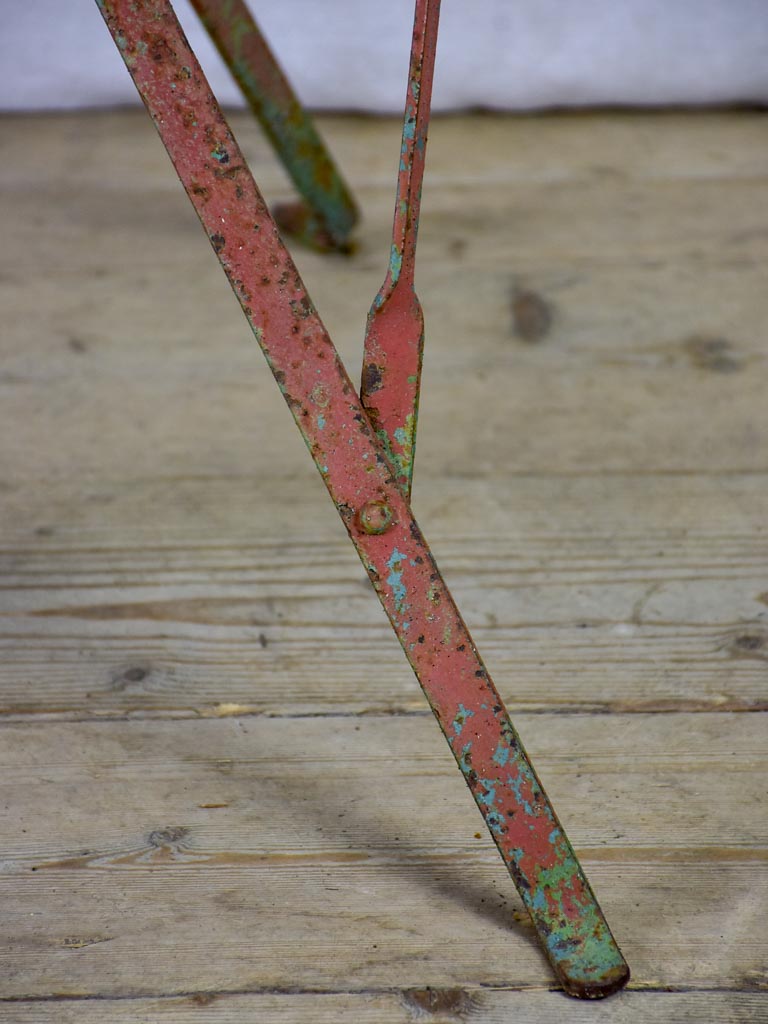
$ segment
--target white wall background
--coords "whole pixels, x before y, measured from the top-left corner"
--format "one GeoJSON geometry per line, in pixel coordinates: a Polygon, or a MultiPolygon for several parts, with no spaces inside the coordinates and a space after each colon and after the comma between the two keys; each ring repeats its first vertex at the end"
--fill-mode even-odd
{"type": "MultiPolygon", "coordinates": [[[[434,97],[434,109],[477,107],[525,109],[553,106],[623,104],[768,103],[768,0],[488,0],[484,3],[443,0],[434,97]]],[[[413,11],[411,0],[249,0],[257,18],[304,102],[315,108],[402,112],[413,11]]],[[[0,0],[0,110],[24,110],[107,106],[138,103],[137,96],[93,0],[0,0]]],[[[176,11],[221,102],[240,106],[240,96],[186,1],[176,0],[176,11]]]]}

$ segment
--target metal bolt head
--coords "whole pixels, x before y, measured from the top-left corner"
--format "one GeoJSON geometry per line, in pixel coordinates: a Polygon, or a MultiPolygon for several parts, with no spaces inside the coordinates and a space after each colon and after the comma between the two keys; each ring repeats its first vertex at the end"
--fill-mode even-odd
{"type": "Polygon", "coordinates": [[[368,534],[376,535],[386,532],[394,522],[393,512],[388,504],[383,501],[369,501],[359,510],[359,520],[361,528],[368,534]]]}

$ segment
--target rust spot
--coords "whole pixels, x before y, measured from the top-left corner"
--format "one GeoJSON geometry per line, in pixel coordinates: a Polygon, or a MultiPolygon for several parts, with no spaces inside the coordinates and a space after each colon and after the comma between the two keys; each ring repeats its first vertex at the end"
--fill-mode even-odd
{"type": "Polygon", "coordinates": [[[425,546],[424,538],[415,520],[411,520],[409,528],[409,531],[413,540],[421,546],[425,546]]]}
{"type": "Polygon", "coordinates": [[[416,1017],[433,1016],[437,1015],[459,1019],[466,1017],[477,1005],[476,1000],[461,988],[434,988],[428,987],[420,989],[407,989],[402,992],[402,998],[405,1005],[416,1017]]]}
{"type": "Polygon", "coordinates": [[[550,331],[553,318],[552,307],[543,297],[533,290],[516,288],[513,293],[512,304],[513,329],[516,336],[529,343],[536,343],[542,340],[550,331]]]}
{"type": "Polygon", "coordinates": [[[156,36],[148,41],[148,53],[151,59],[156,63],[160,63],[166,60],[172,60],[175,55],[173,50],[166,39],[161,36],[156,36]]]}
{"type": "MultiPolygon", "coordinates": [[[[295,316],[301,319],[305,319],[310,316],[313,310],[307,294],[302,294],[298,300],[290,300],[289,304],[291,309],[295,316]]],[[[311,335],[307,335],[302,339],[307,343],[312,341],[311,335]]]]}
{"type": "MultiPolygon", "coordinates": [[[[218,179],[234,179],[244,169],[242,165],[237,165],[230,167],[217,166],[213,170],[214,177],[218,179]]],[[[228,153],[220,159],[222,164],[226,164],[229,160],[228,153]]],[[[259,230],[258,225],[255,230],[259,230]]]]}
{"type": "Polygon", "coordinates": [[[217,254],[221,252],[223,248],[226,243],[226,240],[224,236],[218,233],[211,235],[211,242],[214,250],[217,254]]]}
{"type": "Polygon", "coordinates": [[[718,337],[694,335],[683,341],[683,348],[691,363],[696,368],[717,373],[728,373],[735,372],[741,369],[741,364],[738,359],[734,357],[732,345],[725,339],[718,337]]]}
{"type": "Polygon", "coordinates": [[[370,395],[380,390],[383,385],[383,368],[373,363],[369,363],[364,366],[363,375],[363,389],[366,394],[370,395]]]}

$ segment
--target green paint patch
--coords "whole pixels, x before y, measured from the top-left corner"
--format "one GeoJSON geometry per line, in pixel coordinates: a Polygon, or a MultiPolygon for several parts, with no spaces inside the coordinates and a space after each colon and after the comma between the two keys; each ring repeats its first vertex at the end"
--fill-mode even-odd
{"type": "Polygon", "coordinates": [[[395,457],[398,467],[406,478],[410,479],[412,471],[414,441],[416,424],[414,413],[409,413],[406,418],[405,425],[397,428],[393,432],[393,437],[401,450],[395,453],[395,457]]]}

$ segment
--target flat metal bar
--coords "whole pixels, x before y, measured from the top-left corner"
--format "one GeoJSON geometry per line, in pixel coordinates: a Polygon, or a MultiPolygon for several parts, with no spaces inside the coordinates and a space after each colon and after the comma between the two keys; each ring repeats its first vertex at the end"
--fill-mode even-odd
{"type": "Polygon", "coordinates": [[[308,112],[304,109],[244,0],[190,0],[193,6],[294,183],[304,202],[277,205],[274,209],[275,218],[281,228],[315,249],[348,251],[350,245],[350,234],[358,219],[358,211],[350,191],[333,161],[308,112]]]}
{"type": "Polygon", "coordinates": [[[441,575],[365,411],[270,216],[265,203],[167,0],[96,0],[305,441],[527,909],[559,981],[569,994],[589,998],[603,997],[625,985],[630,973],[580,866],[441,575]]]}
{"type": "Polygon", "coordinates": [[[415,13],[398,176],[390,258],[385,280],[369,311],[365,338],[361,398],[379,438],[387,446],[401,486],[409,496],[412,484],[424,339],[424,322],[421,304],[415,290],[415,259],[440,8],[440,0],[416,0],[415,13]]]}

